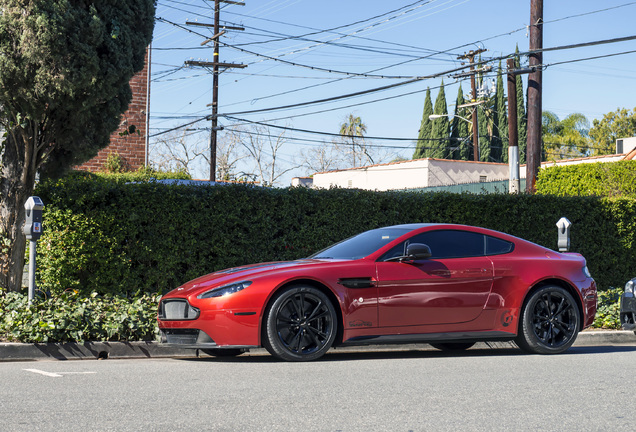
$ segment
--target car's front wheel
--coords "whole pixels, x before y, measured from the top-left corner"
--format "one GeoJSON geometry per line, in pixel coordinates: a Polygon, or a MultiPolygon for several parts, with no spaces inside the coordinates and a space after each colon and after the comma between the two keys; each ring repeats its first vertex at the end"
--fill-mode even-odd
{"type": "Polygon", "coordinates": [[[571,294],[563,288],[558,286],[544,286],[530,295],[522,311],[519,333],[516,340],[517,345],[523,350],[530,353],[547,354],[561,353],[569,348],[575,342],[580,326],[580,315],[578,306],[571,294]]]}
{"type": "Polygon", "coordinates": [[[302,285],[290,287],[277,294],[266,313],[263,345],[274,356],[285,361],[305,361],[314,360],[324,355],[334,342],[337,331],[337,314],[330,300],[323,292],[316,288],[302,285]]]}

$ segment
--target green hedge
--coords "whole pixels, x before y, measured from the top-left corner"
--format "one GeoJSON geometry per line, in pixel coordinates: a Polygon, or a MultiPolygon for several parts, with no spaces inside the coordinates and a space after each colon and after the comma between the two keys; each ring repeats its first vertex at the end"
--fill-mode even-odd
{"type": "Polygon", "coordinates": [[[540,171],[537,179],[536,186],[537,193],[541,194],[563,196],[592,196],[615,197],[620,196],[636,198],[636,160],[601,163],[583,164],[549,167],[540,171]]]}
{"type": "Polygon", "coordinates": [[[101,341],[128,341],[155,340],[158,332],[156,322],[157,307],[159,296],[146,294],[133,296],[100,295],[95,292],[85,296],[75,291],[70,291],[51,298],[35,299],[30,306],[26,295],[12,292],[8,293],[0,291],[0,341],[31,343],[101,341]]]}
{"type": "Polygon", "coordinates": [[[378,192],[345,189],[315,190],[302,188],[274,189],[237,185],[209,187],[167,185],[155,182],[130,182],[115,178],[75,175],[54,183],[41,184],[36,193],[44,200],[44,235],[38,243],[38,282],[40,287],[55,295],[72,288],[85,295],[94,291],[102,294],[163,293],[190,279],[219,269],[256,262],[302,258],[332,243],[367,229],[400,223],[421,222],[450,222],[488,227],[522,237],[553,249],[557,247],[556,221],[563,215],[573,222],[572,249],[586,256],[589,266],[601,289],[622,285],[632,277],[636,260],[636,200],[628,198],[562,197],[546,195],[481,195],[444,193],[378,192]]]}

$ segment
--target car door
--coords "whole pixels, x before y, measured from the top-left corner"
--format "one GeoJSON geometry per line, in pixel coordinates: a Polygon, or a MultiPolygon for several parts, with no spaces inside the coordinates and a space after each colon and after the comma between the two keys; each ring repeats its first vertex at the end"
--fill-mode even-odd
{"type": "MultiPolygon", "coordinates": [[[[411,261],[385,261],[383,256],[376,264],[378,290],[379,326],[384,327],[449,324],[468,322],[477,318],[483,310],[491,290],[493,279],[493,269],[491,260],[485,256],[485,236],[475,232],[456,230],[439,230],[422,233],[412,238],[397,247],[398,252],[409,243],[426,243],[431,249],[432,255],[430,259],[411,261]]],[[[395,250],[384,256],[395,256],[395,250]]]]}

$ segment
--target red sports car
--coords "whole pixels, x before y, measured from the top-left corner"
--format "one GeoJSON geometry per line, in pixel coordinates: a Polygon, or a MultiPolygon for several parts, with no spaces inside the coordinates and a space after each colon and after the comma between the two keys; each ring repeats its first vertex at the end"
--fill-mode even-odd
{"type": "Polygon", "coordinates": [[[251,348],[264,347],[273,355],[286,361],[304,361],[318,359],[333,346],[369,344],[425,342],[445,351],[467,349],[478,341],[515,341],[525,352],[546,354],[563,352],[573,344],[579,331],[591,325],[595,317],[597,301],[596,285],[588,271],[585,259],[578,253],[559,253],[522,239],[489,229],[453,224],[407,224],[387,227],[364,232],[327,248],[307,258],[294,261],[263,263],[218,271],[186,283],[164,296],[160,302],[158,320],[163,342],[179,347],[199,349],[214,356],[237,355],[251,348]]]}

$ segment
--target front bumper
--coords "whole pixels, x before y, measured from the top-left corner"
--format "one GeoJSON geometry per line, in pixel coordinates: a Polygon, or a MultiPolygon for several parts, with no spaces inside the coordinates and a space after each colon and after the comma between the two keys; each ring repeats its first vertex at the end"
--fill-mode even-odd
{"type": "Polygon", "coordinates": [[[620,307],[620,318],[621,324],[624,330],[636,330],[636,299],[633,294],[626,293],[621,296],[620,307]]]}
{"type": "Polygon", "coordinates": [[[257,346],[249,345],[226,345],[220,346],[202,330],[192,328],[182,329],[172,329],[160,328],[161,343],[167,346],[190,349],[234,349],[239,348],[244,349],[253,348],[257,348],[257,346]]]}

